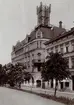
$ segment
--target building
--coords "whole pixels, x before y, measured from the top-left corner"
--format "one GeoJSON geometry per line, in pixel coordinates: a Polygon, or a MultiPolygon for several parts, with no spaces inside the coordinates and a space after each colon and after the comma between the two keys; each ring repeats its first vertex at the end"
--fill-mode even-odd
{"type": "MultiPolygon", "coordinates": [[[[74,90],[74,28],[70,28],[72,29],[68,31],[58,35],[58,36],[54,38],[49,41],[48,41],[45,43],[47,52],[47,54],[48,56],[48,53],[53,52],[53,53],[58,52],[59,52],[63,53],[63,57],[64,57],[68,60],[69,68],[70,71],[72,76],[72,80],[68,79],[61,81],[61,82],[58,86],[59,89],[65,89],[74,90]]],[[[52,82],[51,84],[53,84],[52,82]]],[[[52,85],[51,87],[53,87],[52,85]]]]}
{"type": "Polygon", "coordinates": [[[22,41],[20,42],[19,40],[14,47],[13,45],[11,56],[12,63],[15,64],[16,62],[20,62],[25,63],[23,64],[27,67],[27,71],[31,72],[34,78],[35,84],[37,80],[41,81],[41,77],[40,70],[41,64],[43,64],[45,60],[45,58],[47,54],[46,49],[45,51],[45,47],[46,47],[44,43],[47,41],[48,41],[58,35],[66,31],[63,27],[62,29],[62,24],[61,20],[59,23],[59,27],[51,25],[50,22],[50,21],[51,5],[47,6],[42,4],[42,3],[41,1],[39,8],[37,5],[37,24],[33,31],[28,35],[26,35],[26,38],[22,41]]]}

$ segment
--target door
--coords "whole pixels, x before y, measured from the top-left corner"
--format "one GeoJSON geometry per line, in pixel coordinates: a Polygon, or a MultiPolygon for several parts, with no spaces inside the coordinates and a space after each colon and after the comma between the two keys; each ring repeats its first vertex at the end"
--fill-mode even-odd
{"type": "Polygon", "coordinates": [[[61,89],[63,89],[63,82],[61,82],[61,89]]]}
{"type": "Polygon", "coordinates": [[[74,90],[74,76],[72,76],[72,85],[73,83],[72,87],[73,85],[72,89],[74,90]]]}

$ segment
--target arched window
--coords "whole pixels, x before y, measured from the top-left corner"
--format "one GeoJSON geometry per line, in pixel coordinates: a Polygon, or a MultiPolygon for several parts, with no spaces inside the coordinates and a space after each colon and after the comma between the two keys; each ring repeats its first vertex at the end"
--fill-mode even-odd
{"type": "Polygon", "coordinates": [[[36,38],[42,38],[42,33],[40,29],[38,29],[36,33],[36,38]]]}

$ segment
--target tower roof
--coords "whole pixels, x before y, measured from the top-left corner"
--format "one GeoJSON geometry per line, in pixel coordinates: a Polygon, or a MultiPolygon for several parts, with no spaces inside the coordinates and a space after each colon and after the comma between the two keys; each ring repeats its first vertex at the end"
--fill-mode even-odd
{"type": "Polygon", "coordinates": [[[37,24],[40,25],[45,25],[43,26],[48,25],[48,27],[50,23],[50,19],[51,7],[51,3],[49,6],[41,4],[43,3],[41,2],[40,1],[40,6],[38,7],[37,5],[37,22],[38,20],[37,24]]]}

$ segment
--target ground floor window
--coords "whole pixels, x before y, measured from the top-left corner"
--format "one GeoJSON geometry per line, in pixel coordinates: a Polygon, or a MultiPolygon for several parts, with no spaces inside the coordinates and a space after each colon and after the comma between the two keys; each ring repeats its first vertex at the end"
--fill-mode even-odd
{"type": "Polygon", "coordinates": [[[40,87],[41,87],[41,80],[38,80],[36,81],[37,85],[35,86],[40,87]]]}
{"type": "Polygon", "coordinates": [[[65,82],[65,87],[69,87],[69,82],[65,82]]]}

